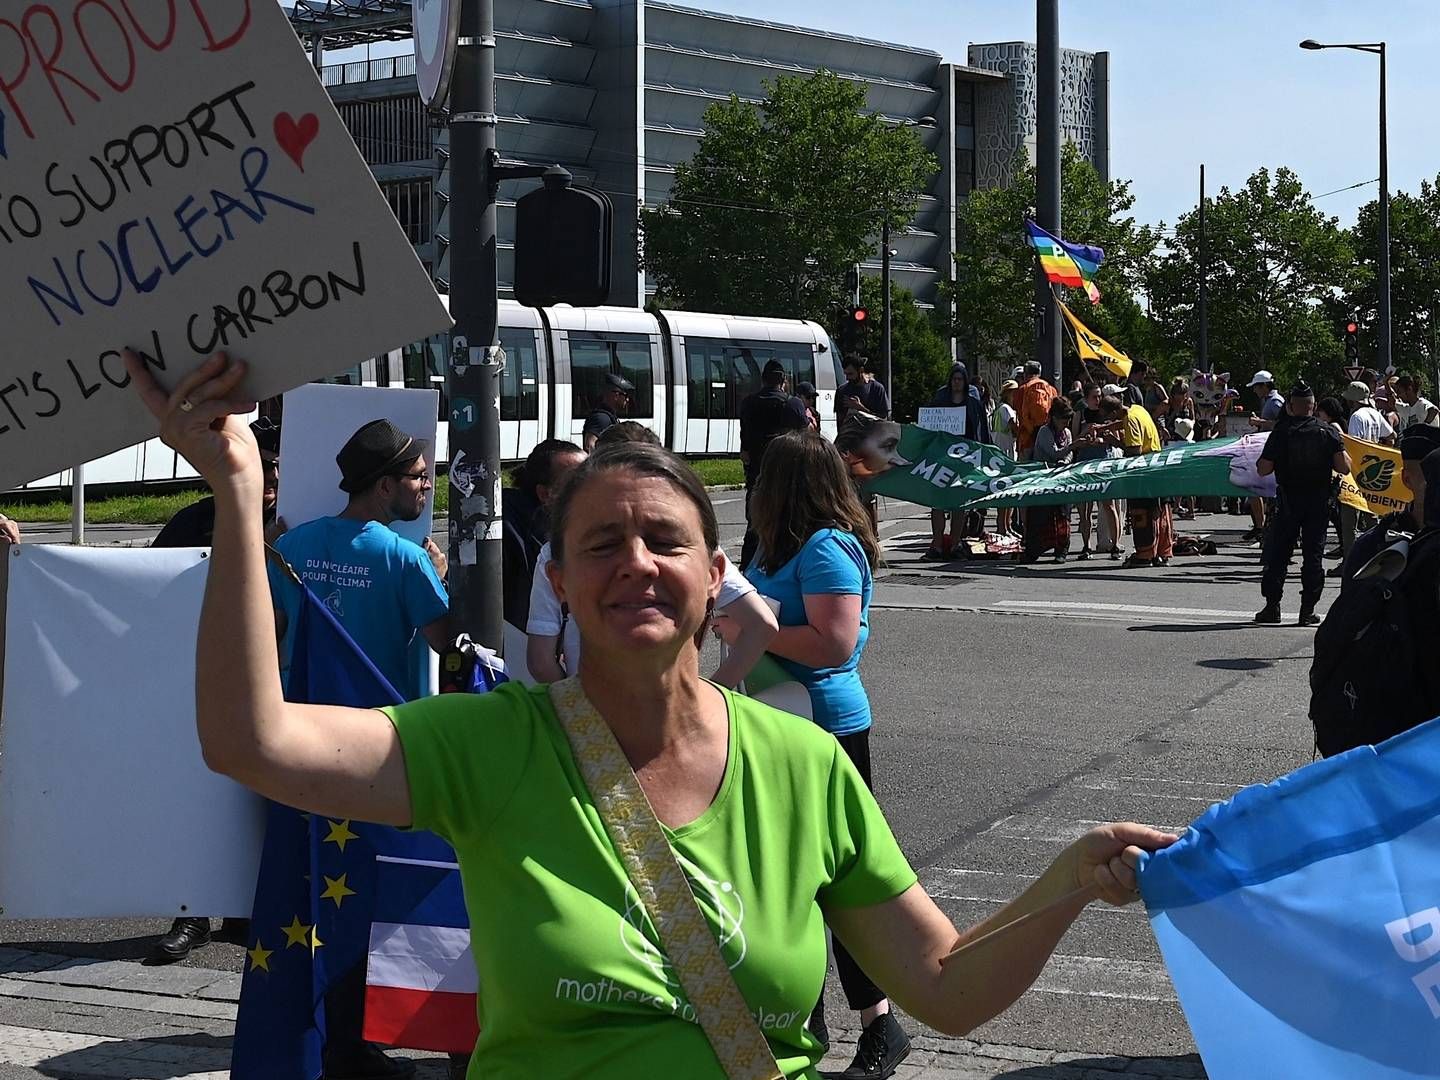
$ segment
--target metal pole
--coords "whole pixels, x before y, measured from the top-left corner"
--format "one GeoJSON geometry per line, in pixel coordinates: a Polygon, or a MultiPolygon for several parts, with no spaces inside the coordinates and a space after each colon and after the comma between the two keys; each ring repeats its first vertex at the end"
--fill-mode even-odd
{"type": "Polygon", "coordinates": [[[1208,350],[1208,323],[1207,300],[1208,256],[1206,225],[1205,166],[1202,162],[1200,167],[1199,238],[1199,277],[1197,367],[1200,371],[1209,372],[1211,369],[1208,350]]]}
{"type": "Polygon", "coordinates": [[[882,359],[884,386],[892,413],[894,408],[892,373],[892,319],[891,286],[890,224],[887,216],[882,223],[882,359]]]}
{"type": "Polygon", "coordinates": [[[71,528],[71,544],[78,546],[84,544],[85,528],[85,511],[86,493],[83,463],[72,468],[72,505],[71,528]]]}
{"type": "Polygon", "coordinates": [[[495,104],[495,45],[493,0],[464,0],[450,101],[451,236],[451,313],[455,322],[446,380],[450,410],[449,453],[452,464],[462,456],[482,479],[467,497],[452,481],[449,490],[449,545],[451,610],[455,628],[496,651],[502,648],[499,435],[498,375],[502,357],[498,338],[497,227],[496,191],[490,171],[495,163],[498,127],[495,104]]]}
{"type": "MultiPolygon", "coordinates": [[[[1061,206],[1060,61],[1058,0],[1037,0],[1037,167],[1036,171],[1038,224],[1057,237],[1062,235],[1061,206]]],[[[1036,358],[1058,388],[1062,381],[1062,337],[1059,324],[1058,300],[1043,274],[1037,269],[1036,304],[1039,315],[1036,358]]]]}
{"type": "Polygon", "coordinates": [[[1386,59],[1385,42],[1379,44],[1380,71],[1379,116],[1380,197],[1379,202],[1379,309],[1378,368],[1383,375],[1392,369],[1391,277],[1390,250],[1390,227],[1386,103],[1386,59]]]}

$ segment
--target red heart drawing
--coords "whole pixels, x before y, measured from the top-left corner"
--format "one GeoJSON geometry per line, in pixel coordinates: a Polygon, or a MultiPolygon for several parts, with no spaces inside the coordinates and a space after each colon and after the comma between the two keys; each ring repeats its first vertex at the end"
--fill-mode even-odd
{"type": "Polygon", "coordinates": [[[281,148],[303,173],[303,159],[305,151],[319,134],[319,119],[314,113],[308,113],[301,117],[298,122],[287,112],[281,112],[274,119],[274,134],[281,148]]]}

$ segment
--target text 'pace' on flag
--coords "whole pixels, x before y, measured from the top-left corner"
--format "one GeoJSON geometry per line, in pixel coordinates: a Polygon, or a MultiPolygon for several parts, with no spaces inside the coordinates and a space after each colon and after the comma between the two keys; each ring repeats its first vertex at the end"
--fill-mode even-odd
{"type": "Polygon", "coordinates": [[[1062,301],[1057,306],[1072,328],[1078,353],[1082,360],[1100,362],[1110,373],[1126,379],[1130,375],[1132,363],[1129,357],[1089,329],[1062,301]]]}
{"type": "Polygon", "coordinates": [[[1400,1080],[1434,1077],[1440,1056],[1440,719],[1385,741],[1311,764],[1268,785],[1251,787],[1206,812],[1177,844],[1145,857],[1138,882],[1159,944],[1211,1080],[1269,1077],[1400,1080]]]}
{"type": "MultiPolygon", "coordinates": [[[[394,904],[381,896],[383,858],[447,867],[438,884],[442,926],[467,926],[453,850],[436,836],[355,821],[326,819],[272,803],[268,807],[267,830],[253,912],[233,1047],[231,1073],[234,1080],[314,1080],[319,1076],[326,1033],[325,996],[334,989],[353,994],[357,1013],[364,993],[365,966],[377,910],[393,913],[394,904]]],[[[401,698],[308,588],[296,619],[288,687],[289,701],[371,708],[401,703],[401,698]]],[[[472,994],[467,1044],[420,1048],[468,1050],[473,1047],[475,1024],[472,994]]]]}
{"type": "Polygon", "coordinates": [[[1092,279],[1104,259],[1103,249],[1093,246],[1069,243],[1054,236],[1031,220],[1026,219],[1027,238],[1036,251],[1042,271],[1050,282],[1070,287],[1084,289],[1093,305],[1100,302],[1100,294],[1092,279]]]}

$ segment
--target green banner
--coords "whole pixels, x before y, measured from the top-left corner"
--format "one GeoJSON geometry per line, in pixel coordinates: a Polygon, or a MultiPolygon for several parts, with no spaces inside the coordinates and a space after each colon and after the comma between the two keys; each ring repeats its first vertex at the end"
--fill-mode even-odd
{"type": "Polygon", "coordinates": [[[1267,436],[1263,433],[1200,443],[1173,442],[1159,452],[1136,456],[1086,461],[1059,467],[1017,462],[993,447],[943,433],[905,425],[882,459],[858,446],[848,455],[869,492],[943,510],[977,506],[1040,506],[1117,499],[1136,499],[1182,496],[1275,496],[1274,477],[1261,478],[1255,468],[1267,436]]]}

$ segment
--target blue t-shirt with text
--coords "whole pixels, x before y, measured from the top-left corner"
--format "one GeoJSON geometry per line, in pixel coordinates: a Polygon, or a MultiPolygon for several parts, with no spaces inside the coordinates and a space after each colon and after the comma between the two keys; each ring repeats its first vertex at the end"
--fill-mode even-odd
{"type": "MultiPolygon", "coordinates": [[[[424,549],[376,521],[362,522],[330,516],[303,524],[279,537],[274,546],[304,582],[330,610],[359,647],[406,700],[415,700],[425,693],[421,672],[410,656],[417,630],[448,614],[448,595],[424,549]]],[[[292,631],[299,612],[299,592],[278,567],[269,565],[272,595],[287,617],[287,633],[281,647],[282,663],[288,668],[292,631]]]]}
{"type": "Polygon", "coordinates": [[[807,595],[858,595],[861,599],[860,627],[855,648],[847,661],[836,667],[815,668],[779,657],[774,658],[809,690],[816,724],[835,735],[847,735],[867,729],[871,724],[870,705],[857,668],[869,635],[868,612],[873,587],[872,574],[862,546],[851,533],[831,527],[815,532],[793,558],[771,574],[761,569],[757,557],[745,574],[760,593],[781,603],[778,619],[780,626],[802,626],[808,622],[803,599],[807,595]]]}

